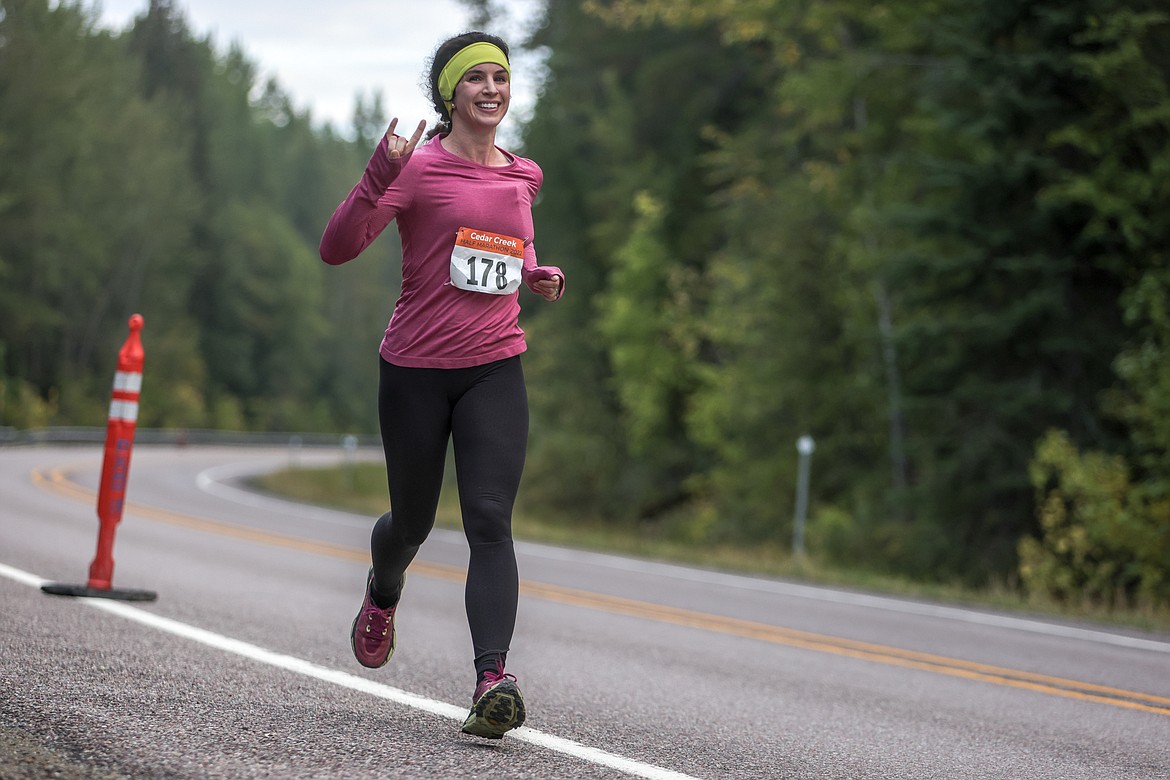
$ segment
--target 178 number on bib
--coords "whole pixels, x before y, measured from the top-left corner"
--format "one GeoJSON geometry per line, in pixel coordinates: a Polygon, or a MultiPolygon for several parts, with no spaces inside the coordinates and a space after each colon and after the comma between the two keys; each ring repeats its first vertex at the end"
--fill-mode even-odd
{"type": "Polygon", "coordinates": [[[520,239],[487,231],[461,227],[457,234],[450,261],[450,279],[453,286],[466,291],[498,295],[508,295],[517,291],[521,285],[522,277],[524,242],[520,239]]]}
{"type": "Polygon", "coordinates": [[[487,289],[490,285],[494,285],[495,290],[502,291],[506,290],[509,285],[508,265],[504,260],[485,257],[478,257],[472,256],[467,259],[467,270],[468,284],[472,286],[487,289]]]}

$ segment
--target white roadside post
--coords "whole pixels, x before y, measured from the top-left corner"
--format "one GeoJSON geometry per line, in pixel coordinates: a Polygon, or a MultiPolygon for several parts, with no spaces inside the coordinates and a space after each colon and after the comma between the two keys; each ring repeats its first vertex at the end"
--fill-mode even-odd
{"type": "Polygon", "coordinates": [[[302,438],[298,435],[292,435],[289,440],[288,445],[289,467],[294,469],[300,467],[300,454],[302,446],[302,438]]]}
{"type": "Polygon", "coordinates": [[[798,557],[803,557],[805,553],[805,545],[804,541],[806,517],[808,505],[809,480],[811,455],[815,449],[815,443],[812,437],[808,435],[803,435],[797,441],[797,448],[799,455],[799,461],[794,525],[793,534],[793,554],[798,557]]]}
{"type": "Polygon", "coordinates": [[[358,445],[358,441],[357,437],[351,434],[347,434],[342,439],[342,448],[344,455],[346,481],[348,489],[353,490],[355,486],[355,462],[358,445]]]}

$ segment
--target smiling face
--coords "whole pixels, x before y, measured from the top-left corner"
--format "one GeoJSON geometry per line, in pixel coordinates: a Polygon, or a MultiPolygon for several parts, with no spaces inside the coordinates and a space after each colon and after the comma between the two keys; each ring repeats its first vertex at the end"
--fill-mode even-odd
{"type": "Polygon", "coordinates": [[[451,114],[453,120],[483,127],[496,127],[507,113],[510,101],[510,83],[508,70],[502,66],[494,63],[482,63],[471,67],[463,76],[456,86],[452,102],[453,106],[451,114]]]}

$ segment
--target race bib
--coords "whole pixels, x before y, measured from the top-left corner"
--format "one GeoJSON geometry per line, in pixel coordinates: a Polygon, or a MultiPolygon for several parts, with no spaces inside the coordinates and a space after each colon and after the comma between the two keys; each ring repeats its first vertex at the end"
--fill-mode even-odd
{"type": "Polygon", "coordinates": [[[463,290],[488,294],[507,295],[517,291],[522,281],[521,274],[523,262],[524,243],[521,239],[504,235],[463,227],[458,231],[450,263],[450,277],[452,285],[463,290]]]}

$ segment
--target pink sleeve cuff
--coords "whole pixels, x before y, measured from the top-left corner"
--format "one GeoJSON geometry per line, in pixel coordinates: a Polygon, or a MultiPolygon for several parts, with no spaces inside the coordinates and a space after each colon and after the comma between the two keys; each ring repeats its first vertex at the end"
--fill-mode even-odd
{"type": "Polygon", "coordinates": [[[554,276],[560,276],[560,285],[557,297],[557,301],[562,297],[565,289],[565,276],[559,267],[553,266],[538,266],[526,273],[526,282],[530,289],[535,282],[551,279],[554,276]]]}

